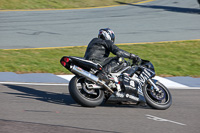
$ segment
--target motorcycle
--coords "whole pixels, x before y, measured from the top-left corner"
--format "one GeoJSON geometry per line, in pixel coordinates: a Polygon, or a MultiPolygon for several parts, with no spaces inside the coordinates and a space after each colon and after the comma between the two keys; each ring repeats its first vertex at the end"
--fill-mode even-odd
{"type": "Polygon", "coordinates": [[[82,106],[87,107],[94,107],[102,104],[104,100],[119,102],[134,102],[142,104],[146,104],[152,108],[162,110],[168,109],[172,103],[172,97],[168,89],[161,83],[153,78],[155,76],[155,72],[153,64],[147,60],[143,60],[139,63],[132,60],[127,61],[121,57],[117,57],[119,66],[118,69],[113,72],[108,74],[110,80],[109,84],[99,78],[97,75],[99,72],[103,71],[103,67],[99,64],[85,59],[80,57],[70,56],[65,56],[61,58],[60,63],[67,69],[75,75],[69,82],[69,90],[70,94],[75,101],[82,106]]]}

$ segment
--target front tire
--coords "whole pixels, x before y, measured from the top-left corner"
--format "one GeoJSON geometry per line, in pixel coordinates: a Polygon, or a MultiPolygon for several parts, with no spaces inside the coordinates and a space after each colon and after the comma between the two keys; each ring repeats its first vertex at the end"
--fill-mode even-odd
{"type": "Polygon", "coordinates": [[[85,83],[85,78],[81,77],[78,77],[76,76],[72,78],[69,84],[69,90],[70,94],[75,101],[82,106],[87,107],[94,107],[99,105],[103,102],[104,98],[104,92],[102,90],[98,89],[93,89],[95,90],[88,89],[85,83]],[[87,93],[90,92],[92,93],[87,93]]]}
{"type": "Polygon", "coordinates": [[[143,93],[146,100],[147,105],[148,105],[153,108],[156,109],[163,110],[167,109],[171,106],[172,102],[172,97],[170,92],[169,91],[164,85],[157,81],[155,84],[162,92],[160,93],[156,92],[155,89],[152,89],[152,85],[151,85],[147,83],[143,88],[143,93]]]}

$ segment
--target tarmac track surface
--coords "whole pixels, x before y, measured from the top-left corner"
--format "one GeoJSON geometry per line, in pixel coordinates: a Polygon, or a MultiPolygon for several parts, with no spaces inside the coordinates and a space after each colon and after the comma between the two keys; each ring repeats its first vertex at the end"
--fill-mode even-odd
{"type": "Polygon", "coordinates": [[[109,27],[115,31],[116,39],[116,44],[121,43],[151,42],[185,40],[200,39],[200,12],[199,5],[196,0],[155,0],[155,1],[137,5],[125,3],[121,3],[123,6],[104,8],[69,10],[36,11],[18,11],[0,12],[0,49],[36,48],[45,47],[73,46],[82,45],[87,45],[93,37],[97,37],[98,31],[100,28],[109,27]]]}
{"type": "Polygon", "coordinates": [[[124,132],[129,133],[138,132],[161,133],[159,132],[175,133],[179,132],[184,133],[199,133],[200,127],[199,128],[200,122],[200,101],[200,89],[193,90],[169,89],[173,97],[173,104],[168,110],[153,110],[147,106],[127,105],[119,105],[111,103],[104,104],[95,108],[88,108],[82,107],[76,104],[71,97],[66,86],[45,86],[23,85],[18,85],[0,84],[0,133],[29,133],[27,132],[35,133],[51,133],[55,132],[59,133],[68,132],[74,133],[75,132],[79,132],[83,133],[88,132],[96,133],[101,132],[124,132]]]}

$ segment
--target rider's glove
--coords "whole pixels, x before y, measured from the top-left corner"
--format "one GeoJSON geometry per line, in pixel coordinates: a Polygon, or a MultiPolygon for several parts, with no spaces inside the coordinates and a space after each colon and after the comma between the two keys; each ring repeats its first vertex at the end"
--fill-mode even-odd
{"type": "Polygon", "coordinates": [[[130,59],[131,59],[137,62],[141,62],[141,58],[138,56],[131,53],[130,55],[130,59]]]}

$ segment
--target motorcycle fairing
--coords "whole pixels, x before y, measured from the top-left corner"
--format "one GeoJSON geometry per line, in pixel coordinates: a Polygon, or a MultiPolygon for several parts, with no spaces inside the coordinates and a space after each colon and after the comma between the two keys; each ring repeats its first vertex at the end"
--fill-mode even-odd
{"type": "MultiPolygon", "coordinates": [[[[132,77],[131,80],[133,80],[137,82],[138,82],[139,86],[138,85],[137,92],[138,96],[137,96],[134,94],[130,94],[122,92],[118,78],[114,78],[117,88],[117,92],[116,90],[115,94],[112,94],[109,99],[110,100],[115,100],[113,99],[120,101],[126,101],[131,100],[137,102],[143,102],[145,103],[146,101],[143,94],[142,89],[142,87],[140,83],[141,82],[138,78],[134,77],[132,77]]],[[[117,73],[111,73],[111,75],[116,75],[120,76],[121,74],[129,69],[136,69],[133,67],[127,67],[125,68],[121,71],[117,73]]]]}

